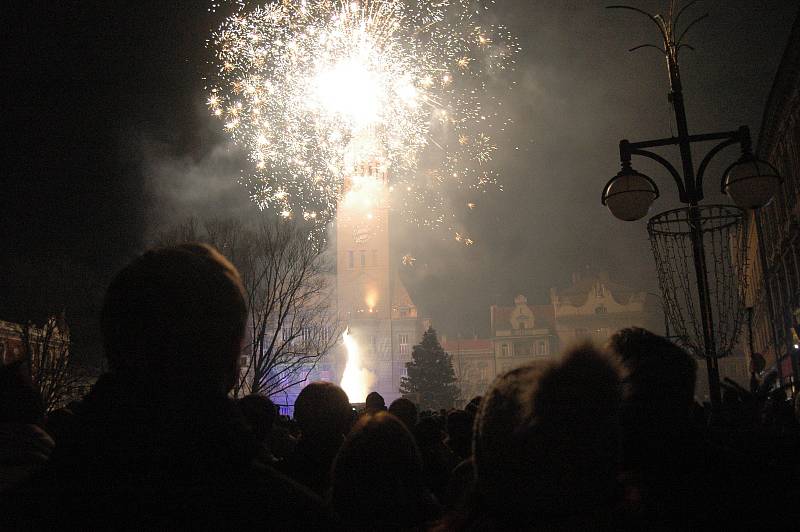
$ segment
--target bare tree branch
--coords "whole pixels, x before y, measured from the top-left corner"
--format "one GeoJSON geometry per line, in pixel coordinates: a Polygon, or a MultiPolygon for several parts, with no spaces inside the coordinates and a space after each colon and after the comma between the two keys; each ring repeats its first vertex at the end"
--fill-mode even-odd
{"type": "Polygon", "coordinates": [[[249,309],[249,317],[239,381],[232,392],[236,395],[250,393],[277,394],[305,381],[321,359],[337,345],[342,327],[336,315],[333,296],[332,265],[324,250],[318,247],[308,231],[294,222],[276,219],[263,220],[253,229],[235,220],[210,220],[200,224],[191,218],[184,225],[161,234],[158,243],[165,245],[181,243],[178,237],[209,243],[218,249],[239,269],[249,309]]]}
{"type": "Polygon", "coordinates": [[[70,335],[64,324],[59,322],[54,316],[40,326],[30,322],[19,327],[19,336],[22,347],[22,356],[32,384],[40,395],[46,412],[51,412],[63,406],[68,402],[83,395],[92,380],[90,373],[78,367],[74,362],[70,349],[70,335]]]}

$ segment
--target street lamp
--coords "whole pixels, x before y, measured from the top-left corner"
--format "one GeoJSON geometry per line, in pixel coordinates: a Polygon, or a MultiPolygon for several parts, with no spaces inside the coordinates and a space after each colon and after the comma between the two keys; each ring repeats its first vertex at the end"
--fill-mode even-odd
{"type": "Polygon", "coordinates": [[[628,162],[618,174],[609,181],[604,189],[601,200],[615,217],[624,221],[634,221],[644,217],[659,194],[657,186],[651,178],[634,170],[628,162]]]}
{"type": "MultiPolygon", "coordinates": [[[[708,260],[704,243],[704,234],[708,231],[727,230],[740,223],[742,216],[734,207],[718,208],[713,213],[698,205],[703,198],[703,180],[710,162],[724,148],[737,144],[741,147],[741,157],[726,170],[720,187],[740,209],[758,209],[770,202],[782,180],[773,166],[756,158],[752,151],[749,128],[743,125],[734,131],[689,135],[678,62],[680,49],[692,47],[682,42],[688,31],[708,14],[695,19],[679,32],[678,25],[681,17],[695,1],[691,1],[676,12],[673,1],[668,16],[652,15],[638,8],[621,5],[607,6],[611,8],[630,10],[642,14],[656,24],[662,37],[662,46],[647,44],[635,47],[631,51],[647,47],[658,49],[666,58],[670,85],[669,100],[674,110],[678,136],[635,142],[623,140],[618,143],[622,170],[608,182],[602,191],[601,202],[620,220],[631,221],[643,218],[659,195],[658,187],[652,179],[633,169],[631,161],[633,155],[651,159],[665,168],[676,184],[681,202],[689,206],[679,214],[669,211],[653,218],[648,226],[652,240],[659,229],[651,230],[653,225],[663,224],[664,220],[684,223],[687,228],[684,232],[669,233],[668,237],[687,236],[691,250],[682,257],[693,264],[695,286],[690,296],[698,309],[702,341],[696,342],[698,354],[704,357],[707,363],[710,399],[715,409],[720,403],[720,393],[717,346],[712,298],[720,302],[719,288],[709,284],[708,260]],[[704,157],[695,171],[691,148],[693,144],[710,141],[718,142],[704,157]],[[676,145],[680,151],[681,171],[652,149],[676,145]],[[729,219],[712,229],[707,229],[723,216],[729,219]]],[[[675,298],[662,283],[665,302],[673,302],[673,318],[680,318],[675,298]]],[[[655,253],[661,282],[665,268],[659,261],[666,259],[655,253]]],[[[727,340],[731,346],[740,326],[737,322],[727,340]]],[[[720,257],[712,257],[712,263],[720,257]]]]}
{"type": "Polygon", "coordinates": [[[769,163],[756,158],[749,153],[745,153],[725,171],[722,186],[722,192],[730,196],[736,205],[743,209],[758,209],[766,205],[777,193],[782,181],[776,169],[769,163]]]}

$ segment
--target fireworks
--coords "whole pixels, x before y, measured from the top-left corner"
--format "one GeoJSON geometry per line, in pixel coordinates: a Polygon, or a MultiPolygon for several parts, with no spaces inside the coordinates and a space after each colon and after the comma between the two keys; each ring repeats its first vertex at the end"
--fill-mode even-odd
{"type": "Polygon", "coordinates": [[[215,54],[215,70],[209,81],[208,109],[220,120],[235,142],[245,147],[254,166],[245,176],[253,199],[262,207],[273,207],[285,217],[297,217],[323,225],[331,220],[348,184],[368,163],[389,176],[389,206],[421,226],[452,228],[456,220],[446,201],[453,191],[480,192],[498,182],[489,164],[497,146],[494,139],[509,121],[503,118],[501,101],[487,89],[490,82],[512,68],[518,48],[516,39],[502,27],[484,25],[480,19],[489,5],[481,0],[287,0],[251,7],[240,1],[235,15],[225,20],[209,42],[215,54]]]}

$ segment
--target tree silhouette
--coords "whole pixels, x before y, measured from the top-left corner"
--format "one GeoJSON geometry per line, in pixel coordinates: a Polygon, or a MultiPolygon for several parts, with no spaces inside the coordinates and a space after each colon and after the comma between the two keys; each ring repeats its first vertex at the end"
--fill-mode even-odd
{"type": "Polygon", "coordinates": [[[460,392],[457,386],[451,356],[444,351],[438,340],[436,331],[430,326],[424,333],[421,343],[414,346],[412,354],[412,361],[406,363],[407,377],[401,378],[400,392],[406,397],[418,403],[421,409],[435,409],[452,407],[459,396],[460,392]]]}
{"type": "Polygon", "coordinates": [[[334,310],[332,266],[325,248],[312,238],[307,226],[294,222],[265,216],[249,227],[238,219],[213,219],[198,223],[194,218],[159,235],[156,244],[163,246],[196,241],[212,244],[235,265],[240,273],[248,306],[248,326],[242,354],[240,378],[232,391],[235,396],[254,394],[275,395],[307,380],[319,361],[337,346],[343,327],[334,310]]]}
{"type": "Polygon", "coordinates": [[[41,326],[29,322],[24,325],[13,325],[18,332],[17,342],[21,347],[21,361],[26,369],[31,383],[40,396],[47,413],[60,408],[70,401],[79,398],[87,392],[94,379],[90,372],[76,364],[70,349],[70,332],[64,321],[62,312],[61,318],[51,317],[41,326]]]}

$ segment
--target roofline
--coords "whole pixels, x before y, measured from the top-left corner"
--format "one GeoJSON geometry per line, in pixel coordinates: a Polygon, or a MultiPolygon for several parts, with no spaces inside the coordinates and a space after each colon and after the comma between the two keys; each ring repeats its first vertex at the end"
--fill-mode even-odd
{"type": "Polygon", "coordinates": [[[759,157],[768,159],[769,153],[776,145],[776,141],[779,136],[778,128],[783,122],[783,108],[786,104],[798,90],[800,78],[800,10],[798,10],[792,28],[765,105],[760,127],[757,151],[759,157]]]}

